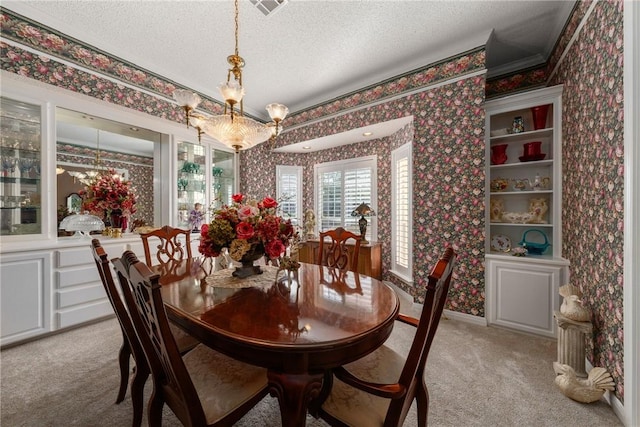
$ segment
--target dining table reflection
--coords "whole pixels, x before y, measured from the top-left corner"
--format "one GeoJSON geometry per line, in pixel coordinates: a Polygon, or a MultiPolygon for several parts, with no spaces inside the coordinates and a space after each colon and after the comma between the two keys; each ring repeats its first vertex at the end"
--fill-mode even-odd
{"type": "Polygon", "coordinates": [[[273,266],[262,266],[262,274],[242,279],[232,277],[233,268],[225,269],[217,268],[210,259],[193,258],[182,262],[167,275],[155,268],[160,277],[162,295],[168,315],[173,322],[208,346],[244,362],[267,368],[271,395],[277,397],[280,405],[283,426],[304,426],[308,409],[324,392],[321,388],[330,386],[330,370],[364,356],[379,347],[389,336],[399,309],[399,299],[390,287],[378,280],[352,272],[338,275],[321,266],[302,263],[297,271],[280,270],[273,266]],[[331,278],[339,278],[339,283],[332,283],[331,278]]]}

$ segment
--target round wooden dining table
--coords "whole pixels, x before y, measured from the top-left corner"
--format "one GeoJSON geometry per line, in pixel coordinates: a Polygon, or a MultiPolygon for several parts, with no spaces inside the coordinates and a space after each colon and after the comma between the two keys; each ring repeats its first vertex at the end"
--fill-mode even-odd
{"type": "Polygon", "coordinates": [[[309,406],[320,397],[324,378],[330,379],[331,370],[363,357],[383,344],[389,336],[399,309],[399,299],[392,288],[378,280],[352,272],[338,273],[326,267],[303,263],[297,271],[280,271],[274,266],[262,266],[262,274],[243,279],[234,278],[231,274],[234,268],[212,271],[201,259],[191,259],[180,269],[173,269],[171,275],[161,272],[162,296],[168,316],[176,324],[208,346],[238,360],[267,368],[271,396],[278,397],[283,426],[304,426],[309,406]]]}

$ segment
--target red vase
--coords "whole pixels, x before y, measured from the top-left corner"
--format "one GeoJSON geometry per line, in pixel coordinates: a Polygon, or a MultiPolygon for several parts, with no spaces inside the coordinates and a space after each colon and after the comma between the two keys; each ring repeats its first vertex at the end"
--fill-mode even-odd
{"type": "Polygon", "coordinates": [[[113,210],[110,215],[111,225],[114,228],[119,228],[123,231],[121,232],[126,232],[128,224],[128,219],[126,216],[122,216],[122,214],[120,210],[113,210]]]}
{"type": "Polygon", "coordinates": [[[524,146],[524,157],[530,158],[533,157],[539,156],[541,153],[541,141],[535,141],[533,142],[525,143],[524,146]]]}
{"type": "Polygon", "coordinates": [[[531,108],[533,118],[533,122],[534,130],[543,129],[546,127],[546,123],[548,110],[550,106],[550,104],[546,105],[538,106],[531,108]]]}
{"type": "Polygon", "coordinates": [[[497,165],[506,163],[507,157],[506,150],[509,144],[501,144],[499,145],[495,145],[491,147],[491,160],[492,164],[497,165]]]}

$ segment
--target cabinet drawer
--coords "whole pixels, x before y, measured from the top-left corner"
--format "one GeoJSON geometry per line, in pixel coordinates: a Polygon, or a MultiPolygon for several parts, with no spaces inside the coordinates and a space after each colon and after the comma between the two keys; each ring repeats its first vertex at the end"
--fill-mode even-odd
{"type": "Polygon", "coordinates": [[[63,328],[106,317],[114,314],[113,309],[108,300],[106,300],[84,306],[80,306],[70,309],[58,311],[56,314],[57,328],[63,328]]]}
{"type": "Polygon", "coordinates": [[[57,296],[57,308],[67,308],[76,305],[78,305],[102,299],[106,299],[106,293],[101,283],[98,283],[94,285],[58,291],[57,296]]]}
{"type": "Polygon", "coordinates": [[[57,281],[57,285],[59,289],[78,285],[96,282],[99,283],[101,279],[100,278],[95,264],[84,266],[79,268],[56,271],[57,281]]]}
{"type": "Polygon", "coordinates": [[[88,240],[86,247],[76,248],[64,249],[56,251],[56,261],[57,259],[56,267],[67,267],[80,265],[93,263],[93,257],[91,253],[90,244],[88,240]]]}

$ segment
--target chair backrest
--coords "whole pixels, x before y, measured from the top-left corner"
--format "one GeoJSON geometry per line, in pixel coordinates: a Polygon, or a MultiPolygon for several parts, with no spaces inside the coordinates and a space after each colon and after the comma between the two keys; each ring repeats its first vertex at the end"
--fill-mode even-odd
{"type": "Polygon", "coordinates": [[[92,239],[91,246],[92,253],[102,282],[109,300],[113,308],[122,330],[123,337],[127,342],[137,366],[142,370],[146,365],[146,360],[140,343],[138,339],[129,313],[119,294],[112,276],[107,254],[98,239],[92,239]]]}
{"type": "Polygon", "coordinates": [[[345,228],[339,227],[333,230],[319,232],[318,264],[345,270],[357,271],[357,265],[361,241],[362,237],[344,229],[345,228]],[[348,248],[346,244],[348,240],[353,240],[353,245],[348,248]]]}
{"type": "Polygon", "coordinates": [[[185,366],[170,327],[160,292],[159,275],[153,273],[147,265],[138,260],[133,252],[125,251],[120,259],[116,258],[112,261],[117,271],[125,301],[130,311],[132,320],[151,370],[155,393],[162,393],[163,400],[172,410],[184,425],[206,425],[206,418],[199,398],[188,371],[185,366]]]}
{"type": "Polygon", "coordinates": [[[144,246],[145,260],[146,264],[151,267],[155,264],[165,264],[174,263],[183,259],[192,257],[191,248],[191,230],[179,229],[166,225],[158,229],[140,235],[144,246]],[[151,253],[149,239],[153,242],[158,241],[156,255],[157,263],[153,262],[151,253]],[[180,241],[184,236],[184,242],[180,241]]]}
{"type": "Polygon", "coordinates": [[[361,286],[359,273],[356,271],[352,271],[330,267],[326,268],[323,266],[319,266],[320,284],[328,287],[336,291],[339,295],[354,294],[362,295],[363,291],[361,286]],[[350,285],[349,274],[350,272],[353,276],[353,285],[350,285]]]}
{"type": "Polygon", "coordinates": [[[387,419],[404,419],[415,397],[415,391],[420,388],[416,386],[416,382],[424,382],[424,371],[428,354],[440,320],[446,302],[452,274],[457,255],[450,246],[445,251],[428,276],[425,299],[420,319],[418,323],[417,329],[398,383],[403,386],[409,391],[402,399],[394,399],[391,403],[387,415],[387,419]]]}

